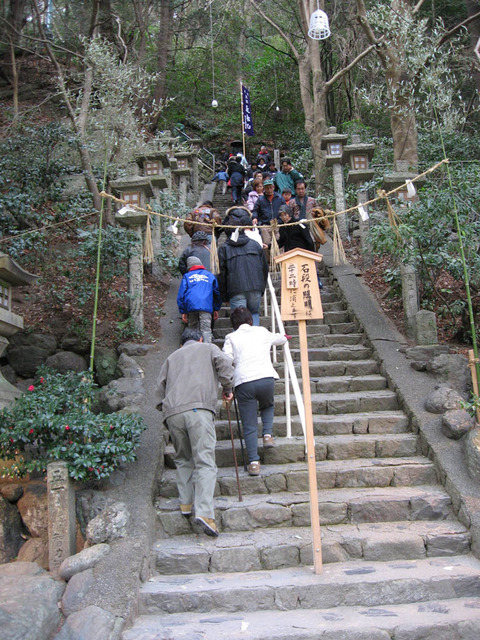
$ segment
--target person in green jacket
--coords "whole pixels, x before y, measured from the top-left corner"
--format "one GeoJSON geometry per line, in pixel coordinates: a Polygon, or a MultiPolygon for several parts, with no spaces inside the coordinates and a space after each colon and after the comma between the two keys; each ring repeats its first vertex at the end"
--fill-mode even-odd
{"type": "Polygon", "coordinates": [[[297,181],[303,180],[303,175],[293,168],[290,158],[286,157],[281,159],[281,170],[276,173],[273,178],[275,189],[280,195],[285,188],[290,189],[291,193],[295,193],[295,185],[297,181]]]}

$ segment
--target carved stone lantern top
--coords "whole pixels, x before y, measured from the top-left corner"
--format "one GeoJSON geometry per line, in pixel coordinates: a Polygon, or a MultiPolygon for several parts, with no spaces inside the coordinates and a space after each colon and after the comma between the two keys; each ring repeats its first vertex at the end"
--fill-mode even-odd
{"type": "Polygon", "coordinates": [[[142,171],[144,176],[150,179],[152,185],[161,189],[167,188],[168,182],[164,174],[164,169],[170,166],[169,159],[165,151],[158,151],[146,154],[137,157],[136,161],[142,171]]]}
{"type": "Polygon", "coordinates": [[[352,143],[344,147],[344,160],[350,162],[350,169],[347,178],[347,183],[353,183],[364,182],[372,179],[374,174],[374,170],[369,168],[369,163],[375,151],[376,145],[372,143],[360,143],[360,136],[352,136],[352,143]]]}
{"type": "Polygon", "coordinates": [[[149,198],[153,198],[154,194],[151,181],[148,177],[141,176],[119,179],[111,182],[111,186],[114,193],[128,204],[140,207],[145,207],[149,198]]]}
{"type": "Polygon", "coordinates": [[[326,163],[326,166],[330,166],[334,164],[339,164],[343,162],[343,152],[344,144],[348,138],[348,134],[341,134],[336,132],[336,127],[330,127],[327,134],[321,137],[321,148],[327,151],[325,159],[326,163]]]}

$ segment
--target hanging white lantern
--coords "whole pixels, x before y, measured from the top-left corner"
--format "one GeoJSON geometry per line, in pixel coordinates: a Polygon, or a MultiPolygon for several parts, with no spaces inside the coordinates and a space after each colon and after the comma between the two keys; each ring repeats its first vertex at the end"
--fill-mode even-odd
{"type": "Polygon", "coordinates": [[[310,19],[308,35],[311,38],[315,40],[322,40],[328,38],[331,34],[329,26],[329,22],[327,14],[323,11],[318,9],[311,15],[310,19]]]}
{"type": "Polygon", "coordinates": [[[217,108],[218,106],[218,101],[215,99],[213,99],[211,105],[213,108],[217,108]]]}

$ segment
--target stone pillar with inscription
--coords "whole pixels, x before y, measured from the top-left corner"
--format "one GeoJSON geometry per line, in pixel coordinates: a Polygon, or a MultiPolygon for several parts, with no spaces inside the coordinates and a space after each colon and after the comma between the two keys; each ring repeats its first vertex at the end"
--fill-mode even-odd
{"type": "Polygon", "coordinates": [[[72,483],[69,477],[66,463],[62,461],[51,462],[47,467],[48,518],[49,570],[55,573],[64,560],[75,553],[76,539],[75,496],[72,483]]]}

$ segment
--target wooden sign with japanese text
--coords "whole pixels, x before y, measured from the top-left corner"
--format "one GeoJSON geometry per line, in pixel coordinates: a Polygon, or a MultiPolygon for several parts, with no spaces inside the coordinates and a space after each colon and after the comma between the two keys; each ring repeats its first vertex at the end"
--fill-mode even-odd
{"type": "Polygon", "coordinates": [[[316,263],[322,260],[322,256],[317,253],[302,249],[294,249],[275,258],[276,262],[281,263],[282,272],[281,285],[281,320],[300,320],[319,319],[323,318],[323,311],[321,301],[316,268],[316,263]]]}

